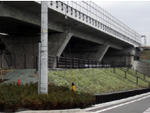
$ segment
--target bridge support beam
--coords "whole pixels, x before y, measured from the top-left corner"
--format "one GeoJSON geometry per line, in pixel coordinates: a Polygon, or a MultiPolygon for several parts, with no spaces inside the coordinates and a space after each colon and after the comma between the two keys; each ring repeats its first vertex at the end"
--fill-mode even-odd
{"type": "Polygon", "coordinates": [[[82,40],[76,39],[72,39],[67,46],[63,53],[64,56],[67,57],[72,57],[81,59],[92,60],[101,61],[107,51],[109,47],[109,45],[103,44],[105,45],[101,45],[97,44],[82,40]]]}
{"type": "Polygon", "coordinates": [[[135,52],[136,54],[134,47],[124,47],[122,51],[117,51],[119,50],[114,51],[113,49],[113,51],[109,50],[108,51],[106,54],[105,58],[101,61],[105,63],[110,63],[111,65],[118,66],[132,66],[134,60],[135,52]]]}
{"type": "MultiPolygon", "coordinates": [[[[62,33],[52,34],[49,39],[49,55],[51,55],[55,57],[57,56],[60,57],[66,46],[73,35],[72,33],[64,32],[66,33],[62,33]]],[[[51,67],[55,68],[56,66],[56,58],[53,62],[53,66],[51,67]]]]}
{"type": "Polygon", "coordinates": [[[109,45],[102,45],[97,48],[99,48],[97,52],[95,52],[91,53],[88,57],[88,59],[93,59],[97,61],[101,61],[107,51],[109,47],[109,45]]]}

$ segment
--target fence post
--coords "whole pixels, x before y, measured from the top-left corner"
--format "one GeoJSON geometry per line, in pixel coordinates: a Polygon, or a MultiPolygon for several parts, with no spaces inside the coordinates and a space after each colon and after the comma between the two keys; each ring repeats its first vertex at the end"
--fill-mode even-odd
{"type": "Polygon", "coordinates": [[[148,88],[150,88],[150,83],[148,83],[148,88]]]}
{"type": "Polygon", "coordinates": [[[14,67],[16,70],[16,55],[14,53],[14,67]]]}
{"type": "Polygon", "coordinates": [[[72,57],[72,68],[74,68],[74,59],[72,57]]]}
{"type": "Polygon", "coordinates": [[[88,69],[89,67],[89,59],[88,61],[88,69]]]}
{"type": "Polygon", "coordinates": [[[82,59],[79,59],[79,67],[82,68],[82,59]]]}
{"type": "Polygon", "coordinates": [[[136,82],[138,85],[138,75],[136,78],[136,82]]]}
{"type": "Polygon", "coordinates": [[[127,78],[126,71],[125,72],[125,80],[127,78]]]}
{"type": "Polygon", "coordinates": [[[59,68],[58,61],[59,63],[59,58],[60,57],[56,56],[56,68],[59,68]]]}
{"type": "Polygon", "coordinates": [[[78,57],[78,68],[80,68],[80,59],[78,57]]]}
{"type": "Polygon", "coordinates": [[[24,69],[26,69],[26,53],[24,53],[24,69]]]}
{"type": "Polygon", "coordinates": [[[113,71],[115,74],[116,72],[116,70],[114,66],[113,71]]]}
{"type": "Polygon", "coordinates": [[[83,59],[81,59],[81,68],[83,68],[83,59]]]}
{"type": "Polygon", "coordinates": [[[128,73],[129,69],[127,66],[127,71],[128,73]]]}
{"type": "Polygon", "coordinates": [[[38,56],[36,56],[36,60],[35,67],[36,65],[35,69],[36,67],[36,73],[38,70],[38,56]]]}
{"type": "Polygon", "coordinates": [[[96,68],[98,68],[98,61],[96,61],[96,68]]]}
{"type": "Polygon", "coordinates": [[[83,58],[83,67],[81,68],[85,68],[85,60],[83,58]]]}
{"type": "Polygon", "coordinates": [[[146,76],[144,73],[143,75],[144,81],[146,76]]]}
{"type": "Polygon", "coordinates": [[[1,54],[1,70],[2,68],[2,59],[3,61],[2,56],[3,54],[1,54]]]}
{"type": "Polygon", "coordinates": [[[65,68],[67,68],[67,61],[65,56],[65,68]]]}
{"type": "Polygon", "coordinates": [[[92,68],[94,68],[94,60],[92,60],[92,68]]]}

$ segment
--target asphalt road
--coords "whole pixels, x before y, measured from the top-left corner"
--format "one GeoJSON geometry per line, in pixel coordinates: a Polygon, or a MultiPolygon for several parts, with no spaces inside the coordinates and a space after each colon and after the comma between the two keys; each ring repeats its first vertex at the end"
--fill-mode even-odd
{"type": "Polygon", "coordinates": [[[133,100],[123,103],[122,103],[112,106],[107,107],[102,109],[103,108],[92,110],[92,112],[101,113],[144,113],[144,112],[146,113],[150,113],[150,112],[145,111],[149,108],[150,108],[150,95],[147,96],[133,100]]]}

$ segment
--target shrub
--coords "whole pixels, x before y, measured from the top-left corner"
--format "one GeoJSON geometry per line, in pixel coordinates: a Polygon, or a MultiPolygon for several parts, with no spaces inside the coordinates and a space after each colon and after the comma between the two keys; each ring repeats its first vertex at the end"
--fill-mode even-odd
{"type": "Polygon", "coordinates": [[[50,86],[49,84],[49,91],[48,95],[44,94],[37,94],[37,83],[35,84],[29,84],[17,86],[16,84],[1,84],[0,87],[0,111],[15,111],[19,108],[21,107],[34,110],[45,110],[60,109],[79,108],[83,108],[89,106],[94,103],[95,103],[95,97],[92,95],[85,93],[80,93],[82,94],[75,93],[68,88],[63,86],[59,87],[51,84],[50,86]]]}

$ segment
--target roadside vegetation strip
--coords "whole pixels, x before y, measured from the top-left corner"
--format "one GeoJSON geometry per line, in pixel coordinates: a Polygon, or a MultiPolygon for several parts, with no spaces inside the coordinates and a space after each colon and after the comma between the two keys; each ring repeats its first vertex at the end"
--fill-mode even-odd
{"type": "MultiPolygon", "coordinates": [[[[140,88],[147,87],[147,85],[145,82],[139,81],[139,83],[138,85],[134,83],[129,81],[126,79],[124,79],[124,72],[123,72],[118,68],[116,68],[116,73],[113,72],[113,68],[109,68],[105,69],[77,69],[73,70],[73,77],[76,88],[76,91],[80,93],[81,92],[85,92],[93,94],[99,94],[115,92],[120,91],[136,89],[140,88]],[[118,76],[118,74],[120,75],[122,76],[118,76]]],[[[58,71],[50,71],[49,74],[49,82],[50,82],[56,85],[61,86],[66,86],[70,88],[71,88],[71,71],[69,70],[62,70],[58,71]]],[[[127,75],[131,80],[136,81],[135,77],[131,76],[132,75],[127,75]]]]}
{"type": "MultiPolygon", "coordinates": [[[[124,73],[118,68],[117,67],[115,73],[112,68],[108,68],[106,69],[79,69],[73,70],[73,77],[71,77],[71,70],[50,71],[49,74],[49,94],[47,95],[38,95],[37,92],[37,84],[29,84],[17,86],[16,83],[12,84],[0,84],[0,111],[4,111],[8,110],[13,111],[17,110],[20,107],[31,109],[65,109],[81,107],[80,108],[86,107],[94,103],[95,101],[95,97],[94,99],[93,94],[99,94],[110,93],[129,90],[143,88],[140,86],[142,86],[146,87],[147,85],[141,81],[139,85],[138,85],[132,82],[130,82],[126,79],[124,79],[124,73]],[[74,82],[76,87],[76,91],[75,96],[71,88],[72,84],[72,80],[74,82]],[[120,76],[117,75],[119,74],[120,76]]],[[[129,75],[126,76],[128,76],[132,79],[129,75]]]]}
{"type": "Polygon", "coordinates": [[[34,110],[46,110],[61,109],[80,108],[84,108],[89,106],[95,103],[95,97],[92,95],[86,93],[82,93],[78,94],[79,93],[74,93],[73,91],[66,87],[60,86],[56,86],[52,84],[49,84],[49,91],[48,95],[44,94],[38,94],[37,91],[37,84],[29,84],[17,86],[16,84],[0,84],[0,112],[4,111],[7,112],[15,111],[19,109],[20,108],[22,108],[34,110]]]}

